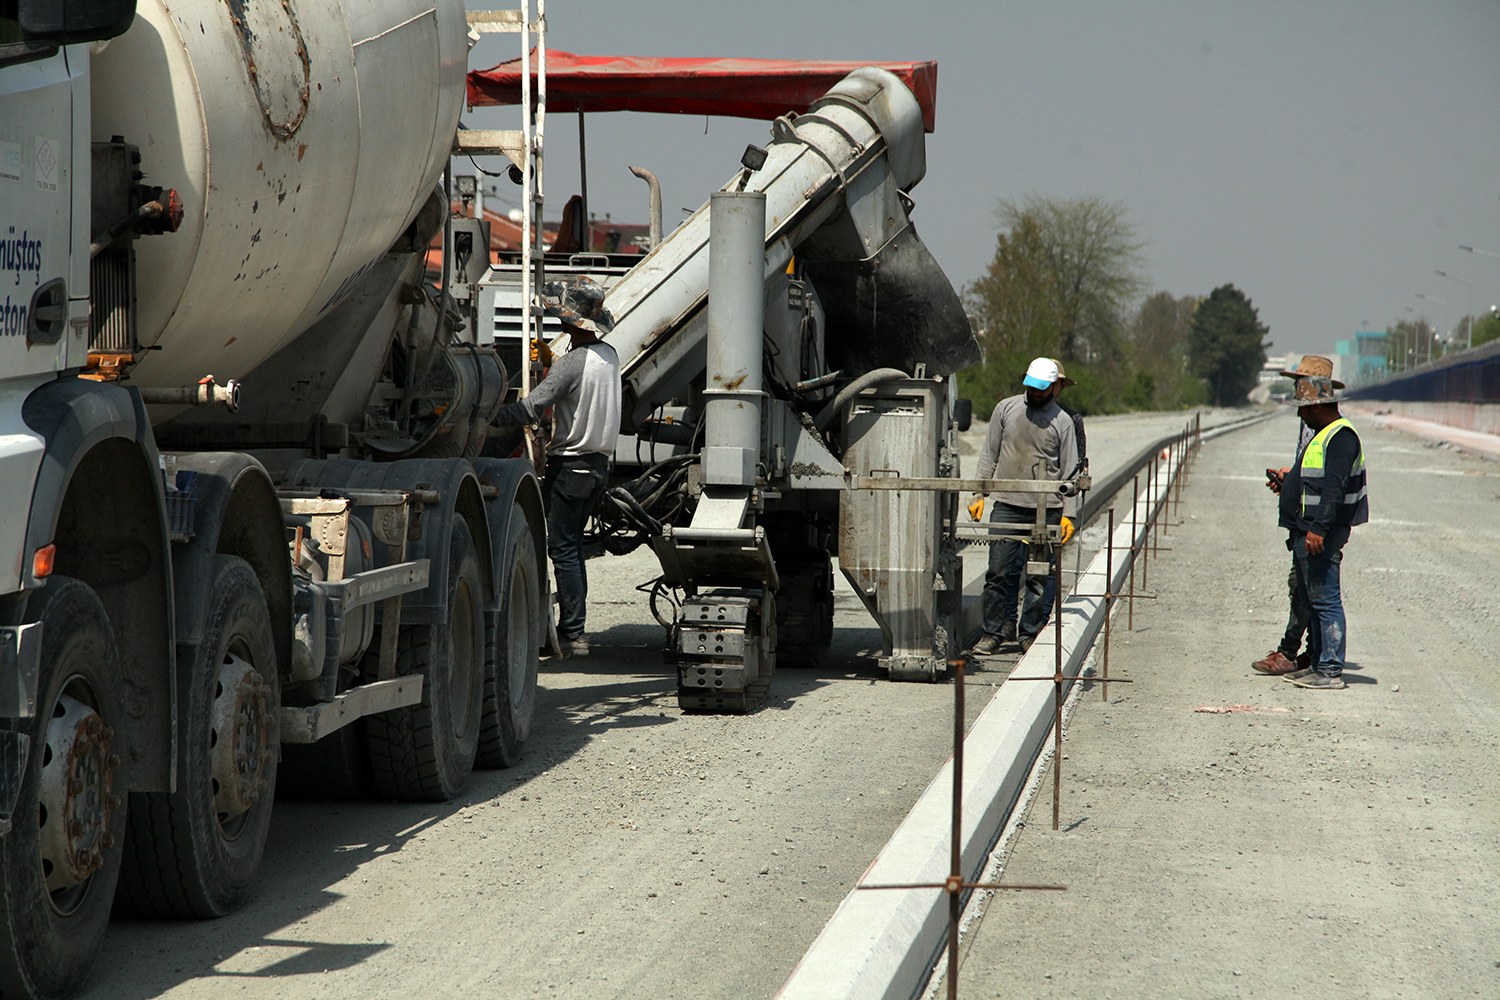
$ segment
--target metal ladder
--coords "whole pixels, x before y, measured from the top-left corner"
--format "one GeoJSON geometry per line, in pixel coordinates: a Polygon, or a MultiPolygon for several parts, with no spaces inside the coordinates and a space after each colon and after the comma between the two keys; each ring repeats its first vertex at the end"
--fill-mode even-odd
{"type": "MultiPolygon", "coordinates": [[[[531,0],[523,0],[520,10],[468,11],[466,17],[471,33],[514,33],[520,35],[522,90],[522,128],[518,130],[459,130],[452,150],[455,155],[505,155],[522,173],[522,320],[523,359],[531,342],[540,332],[540,291],[545,277],[542,224],[544,201],[543,141],[546,112],[546,31],[545,0],[536,0],[536,18],[531,17],[531,0]],[[536,102],[532,101],[532,42],[536,49],[536,102]]],[[[520,398],[528,396],[540,367],[538,362],[522,363],[520,398]]],[[[533,431],[526,428],[527,450],[535,463],[538,459],[533,431]]]]}

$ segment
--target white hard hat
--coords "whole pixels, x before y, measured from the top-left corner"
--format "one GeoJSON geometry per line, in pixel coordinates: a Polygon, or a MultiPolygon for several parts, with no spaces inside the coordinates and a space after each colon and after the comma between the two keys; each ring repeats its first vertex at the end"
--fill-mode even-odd
{"type": "Polygon", "coordinates": [[[1029,366],[1023,381],[1026,386],[1042,390],[1049,388],[1056,382],[1059,376],[1058,367],[1055,361],[1045,357],[1034,359],[1029,366]]]}

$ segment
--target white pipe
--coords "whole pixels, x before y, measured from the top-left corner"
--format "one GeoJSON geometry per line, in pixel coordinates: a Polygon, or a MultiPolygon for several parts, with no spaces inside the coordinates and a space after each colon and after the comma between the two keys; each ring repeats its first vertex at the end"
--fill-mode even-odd
{"type": "Polygon", "coordinates": [[[710,202],[710,238],[705,421],[704,482],[716,485],[753,486],[760,455],[761,404],[763,378],[765,217],[767,196],[760,192],[720,192],[713,193],[710,202]]]}

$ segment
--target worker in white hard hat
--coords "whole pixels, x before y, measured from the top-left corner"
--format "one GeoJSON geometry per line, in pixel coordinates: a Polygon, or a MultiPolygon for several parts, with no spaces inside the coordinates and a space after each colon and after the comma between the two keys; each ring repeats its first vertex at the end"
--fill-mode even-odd
{"type": "MultiPolygon", "coordinates": [[[[977,471],[979,479],[1046,480],[1060,481],[1071,476],[1080,463],[1074,421],[1055,401],[1061,385],[1058,364],[1047,357],[1032,360],[1023,379],[1025,392],[999,401],[992,412],[977,471]]],[[[1047,624],[1056,589],[1051,570],[1044,576],[1024,574],[1030,546],[1022,541],[1005,540],[991,545],[983,599],[983,635],[972,651],[982,655],[996,653],[1004,642],[1018,641],[1025,651],[1047,624]],[[1015,615],[1021,577],[1026,576],[1025,598],[1018,627],[1015,615]]],[[[1064,540],[1072,534],[1070,515],[1076,515],[1076,499],[1047,494],[996,492],[989,522],[1025,526],[1034,525],[1038,502],[1046,505],[1046,521],[1063,526],[1064,540]]],[[[983,514],[984,496],[977,493],[968,511],[977,522],[983,514]]]]}

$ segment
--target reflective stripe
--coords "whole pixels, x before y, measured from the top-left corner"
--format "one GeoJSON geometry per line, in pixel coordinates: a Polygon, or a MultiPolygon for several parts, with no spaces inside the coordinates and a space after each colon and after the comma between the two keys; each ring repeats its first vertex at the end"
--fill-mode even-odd
{"type": "Polygon", "coordinates": [[[1348,504],[1352,504],[1356,503],[1367,495],[1367,486],[1360,488],[1356,493],[1345,493],[1343,503],[1348,504]]]}

